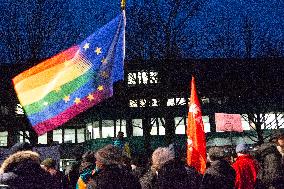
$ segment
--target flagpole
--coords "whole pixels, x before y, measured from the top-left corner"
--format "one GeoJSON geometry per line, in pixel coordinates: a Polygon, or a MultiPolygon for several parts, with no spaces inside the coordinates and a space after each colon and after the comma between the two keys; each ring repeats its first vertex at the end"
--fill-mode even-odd
{"type": "Polygon", "coordinates": [[[126,0],[121,0],[121,10],[124,11],[125,11],[126,4],[126,0]]]}

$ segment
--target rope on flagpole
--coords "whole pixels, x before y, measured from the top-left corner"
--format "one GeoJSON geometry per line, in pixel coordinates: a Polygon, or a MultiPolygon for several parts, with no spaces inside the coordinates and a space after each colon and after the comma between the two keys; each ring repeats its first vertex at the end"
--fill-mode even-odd
{"type": "Polygon", "coordinates": [[[121,9],[122,11],[125,10],[126,2],[126,0],[121,0],[121,9]]]}

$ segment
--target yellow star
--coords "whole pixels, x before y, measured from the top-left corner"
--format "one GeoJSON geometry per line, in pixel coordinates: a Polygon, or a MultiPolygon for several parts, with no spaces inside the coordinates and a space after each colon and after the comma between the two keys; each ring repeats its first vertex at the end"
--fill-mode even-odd
{"type": "Polygon", "coordinates": [[[101,76],[105,79],[109,77],[108,73],[106,71],[102,71],[104,72],[101,72],[101,76]]]}
{"type": "Polygon", "coordinates": [[[97,89],[99,91],[101,91],[105,88],[101,85],[99,85],[97,89]]]}
{"type": "Polygon", "coordinates": [[[70,102],[70,95],[66,96],[62,99],[65,101],[66,104],[69,100],[70,102]]]}
{"type": "Polygon", "coordinates": [[[89,94],[87,98],[90,100],[88,101],[90,101],[94,100],[94,96],[91,94],[89,94]]]}
{"type": "Polygon", "coordinates": [[[101,54],[102,52],[101,53],[101,48],[98,47],[97,46],[95,51],[97,55],[101,54]]]}
{"type": "Polygon", "coordinates": [[[80,98],[76,98],[74,102],[78,105],[80,102],[81,104],[81,102],[80,98]]]}
{"type": "Polygon", "coordinates": [[[102,64],[106,64],[107,63],[107,59],[105,58],[104,57],[101,61],[102,64]]]}
{"type": "Polygon", "coordinates": [[[90,47],[90,45],[89,47],[90,43],[86,43],[83,48],[86,50],[90,47]]]}

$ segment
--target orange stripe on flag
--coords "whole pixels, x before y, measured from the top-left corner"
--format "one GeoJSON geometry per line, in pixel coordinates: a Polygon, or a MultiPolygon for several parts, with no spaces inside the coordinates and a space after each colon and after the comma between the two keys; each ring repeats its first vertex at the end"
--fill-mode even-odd
{"type": "Polygon", "coordinates": [[[33,75],[43,71],[56,65],[58,65],[58,63],[63,63],[73,58],[74,54],[79,50],[79,47],[78,46],[74,46],[53,57],[48,59],[37,65],[25,71],[13,78],[13,81],[14,85],[15,85],[21,81],[33,75]]]}

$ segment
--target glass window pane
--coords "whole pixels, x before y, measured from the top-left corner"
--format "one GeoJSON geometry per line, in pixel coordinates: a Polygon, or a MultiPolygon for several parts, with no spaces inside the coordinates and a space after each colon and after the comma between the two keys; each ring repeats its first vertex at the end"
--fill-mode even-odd
{"type": "Polygon", "coordinates": [[[112,120],[102,120],[102,138],[113,137],[114,137],[114,121],[112,120]]]}
{"type": "Polygon", "coordinates": [[[242,115],[241,120],[243,130],[250,130],[249,122],[245,119],[244,120],[243,116],[247,118],[247,114],[243,114],[245,115],[242,115]]]}
{"type": "Polygon", "coordinates": [[[87,126],[86,135],[86,139],[88,140],[93,139],[93,127],[92,123],[87,123],[86,128],[87,126]]]}
{"type": "Polygon", "coordinates": [[[119,131],[120,131],[124,132],[124,136],[127,137],[126,128],[126,120],[122,120],[118,119],[120,120],[116,120],[116,137],[119,131]]]}
{"type": "Polygon", "coordinates": [[[158,72],[152,72],[151,70],[150,75],[150,83],[158,83],[158,72]]]}
{"type": "Polygon", "coordinates": [[[136,100],[129,100],[129,107],[138,107],[138,101],[136,100]]]}
{"type": "Polygon", "coordinates": [[[167,106],[174,106],[175,105],[174,98],[170,98],[172,99],[168,99],[167,104],[167,106]]]}
{"type": "Polygon", "coordinates": [[[0,132],[0,146],[7,146],[7,144],[8,132],[6,131],[2,132],[0,132]]]}
{"type": "Polygon", "coordinates": [[[85,135],[84,137],[85,128],[80,128],[82,129],[77,129],[77,139],[78,143],[81,143],[85,141],[85,135]]]}
{"type": "Polygon", "coordinates": [[[186,103],[186,102],[185,98],[176,98],[176,105],[185,105],[186,103]]]}
{"type": "Polygon", "coordinates": [[[55,129],[57,130],[53,130],[53,141],[55,142],[62,143],[62,129],[55,129]]]}
{"type": "Polygon", "coordinates": [[[178,134],[185,134],[185,127],[184,122],[185,124],[184,119],[184,117],[175,117],[174,120],[175,118],[175,123],[176,129],[175,133],[178,134]]]}
{"type": "MultiPolygon", "coordinates": [[[[29,140],[26,138],[24,140],[24,136],[22,135],[24,135],[23,131],[18,132],[20,133],[19,142],[25,142],[29,140]]],[[[25,131],[26,137],[29,137],[29,132],[27,131],[25,131]]]]}
{"type": "Polygon", "coordinates": [[[128,83],[129,85],[133,85],[138,84],[136,82],[137,74],[135,73],[129,73],[128,76],[128,83]]]}
{"type": "Polygon", "coordinates": [[[75,143],[75,129],[64,129],[64,143],[75,143]]]}
{"type": "Polygon", "coordinates": [[[143,136],[142,121],[142,119],[132,119],[133,131],[133,136],[143,136]]]}
{"type": "Polygon", "coordinates": [[[209,116],[202,116],[202,120],[204,125],[204,129],[205,133],[210,132],[210,127],[209,116]]]}
{"type": "Polygon", "coordinates": [[[45,133],[45,134],[38,137],[38,144],[47,144],[47,133],[45,133]]]}
{"type": "Polygon", "coordinates": [[[157,99],[152,99],[151,107],[152,106],[158,106],[158,102],[157,99]]]}

